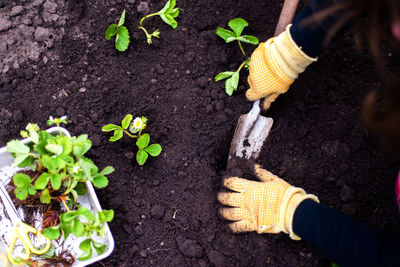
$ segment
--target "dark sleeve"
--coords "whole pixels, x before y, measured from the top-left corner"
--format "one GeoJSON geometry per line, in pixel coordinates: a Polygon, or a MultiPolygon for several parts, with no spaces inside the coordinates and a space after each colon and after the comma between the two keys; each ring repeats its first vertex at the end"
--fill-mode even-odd
{"type": "Polygon", "coordinates": [[[308,243],[317,249],[341,267],[348,266],[377,266],[381,267],[390,266],[400,266],[400,233],[395,235],[387,236],[380,232],[371,228],[364,224],[351,219],[330,208],[327,208],[309,199],[305,199],[299,206],[295,212],[293,220],[293,229],[295,233],[308,243]]]}
{"type": "MultiPolygon", "coordinates": [[[[310,57],[317,57],[322,51],[324,42],[331,30],[349,14],[350,9],[342,9],[334,11],[339,5],[342,5],[347,1],[343,0],[312,0],[302,11],[300,14],[295,17],[290,30],[291,35],[296,44],[310,57]],[[327,15],[323,15],[322,12],[327,13],[327,15]]],[[[344,34],[345,32],[351,25],[346,23],[335,32],[331,39],[334,39],[344,34]]]]}

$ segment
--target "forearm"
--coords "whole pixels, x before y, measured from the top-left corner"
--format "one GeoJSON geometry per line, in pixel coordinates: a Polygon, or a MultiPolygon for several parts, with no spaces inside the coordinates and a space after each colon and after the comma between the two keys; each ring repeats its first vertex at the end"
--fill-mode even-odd
{"type": "Polygon", "coordinates": [[[340,8],[341,5],[347,1],[343,0],[312,0],[302,11],[300,14],[295,17],[290,32],[295,43],[310,57],[317,57],[321,52],[325,41],[329,39],[333,39],[344,34],[344,33],[350,26],[349,22],[342,25],[337,29],[334,28],[344,21],[345,17],[349,14],[349,10],[340,8]],[[333,36],[328,35],[335,32],[333,36]]]}
{"type": "Polygon", "coordinates": [[[400,234],[389,237],[384,236],[383,234],[345,216],[332,209],[323,206],[311,200],[305,200],[297,207],[293,220],[293,229],[296,234],[311,245],[319,250],[340,266],[400,266],[400,234]]]}

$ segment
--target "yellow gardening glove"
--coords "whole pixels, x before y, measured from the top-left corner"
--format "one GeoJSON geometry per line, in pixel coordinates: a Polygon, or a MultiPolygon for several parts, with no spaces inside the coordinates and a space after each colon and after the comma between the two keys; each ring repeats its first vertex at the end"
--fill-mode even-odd
{"type": "Polygon", "coordinates": [[[292,225],[294,212],[299,204],[305,199],[311,199],[319,203],[318,197],[310,194],[306,194],[303,189],[292,186],[280,178],[265,170],[259,165],[255,165],[255,173],[261,182],[247,180],[242,178],[232,177],[224,180],[224,186],[229,189],[236,192],[218,194],[218,200],[223,204],[234,208],[220,208],[220,214],[227,220],[236,221],[229,225],[233,232],[240,232],[257,231],[259,234],[264,233],[277,233],[281,232],[288,233],[291,238],[295,240],[301,240],[293,231],[292,225]]]}
{"type": "Polygon", "coordinates": [[[293,40],[290,34],[290,29],[291,25],[288,25],[285,31],[276,37],[271,38],[264,43],[261,43],[251,56],[249,71],[248,81],[250,88],[246,93],[246,96],[249,100],[254,101],[265,97],[263,105],[265,110],[269,109],[272,102],[281,94],[285,93],[300,73],[304,72],[305,68],[318,59],[307,56],[293,40]]]}

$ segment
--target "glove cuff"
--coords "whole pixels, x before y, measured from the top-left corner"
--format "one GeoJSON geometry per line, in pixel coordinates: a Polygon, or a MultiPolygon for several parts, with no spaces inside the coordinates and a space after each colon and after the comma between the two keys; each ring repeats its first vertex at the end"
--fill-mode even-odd
{"type": "Polygon", "coordinates": [[[295,80],[298,76],[301,73],[313,62],[317,61],[317,58],[310,57],[304,53],[301,49],[294,41],[290,33],[291,24],[286,27],[286,30],[273,39],[273,41],[270,46],[271,54],[274,59],[276,63],[286,76],[293,80],[295,80]]]}
{"type": "Polygon", "coordinates": [[[310,194],[306,194],[304,190],[300,188],[291,186],[285,191],[283,198],[283,202],[280,209],[280,218],[279,222],[283,224],[279,226],[285,233],[289,234],[289,237],[294,240],[300,240],[301,238],[294,233],[293,228],[293,220],[294,214],[297,208],[302,201],[306,199],[311,199],[318,203],[319,203],[319,199],[314,195],[310,194]]]}

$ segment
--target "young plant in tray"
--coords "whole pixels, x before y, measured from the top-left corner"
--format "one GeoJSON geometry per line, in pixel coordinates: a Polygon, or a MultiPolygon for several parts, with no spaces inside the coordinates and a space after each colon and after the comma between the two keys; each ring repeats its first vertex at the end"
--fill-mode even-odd
{"type": "Polygon", "coordinates": [[[158,156],[162,152],[162,148],[160,144],[156,143],[154,144],[150,144],[150,135],[146,133],[143,133],[143,131],[146,127],[147,123],[147,117],[136,117],[133,121],[133,117],[131,114],[127,114],[122,121],[121,124],[122,125],[108,124],[102,127],[102,132],[108,132],[113,131],[114,135],[109,139],[112,143],[122,138],[124,134],[132,138],[137,139],[136,144],[138,150],[136,154],[136,160],[139,165],[143,165],[147,160],[149,155],[154,157],[158,156]]]}
{"type": "Polygon", "coordinates": [[[110,40],[112,36],[116,36],[115,41],[115,48],[121,52],[125,51],[128,47],[130,42],[130,38],[128,30],[125,26],[123,26],[125,22],[126,11],[124,10],[121,15],[118,24],[111,24],[107,29],[105,35],[106,40],[110,40]]]}
{"type": "MultiPolygon", "coordinates": [[[[79,259],[86,260],[92,257],[92,245],[99,255],[104,252],[105,244],[93,241],[92,237],[93,233],[103,237],[105,227],[104,223],[112,221],[114,210],[104,210],[95,214],[79,204],[77,196],[86,194],[85,182],[90,181],[96,188],[104,188],[109,184],[106,176],[114,171],[114,167],[108,166],[100,171],[96,165],[85,155],[93,145],[86,134],[70,137],[63,135],[59,125],[68,123],[66,116],[59,118],[50,117],[48,124],[57,126],[60,134],[54,135],[39,129],[37,124],[28,124],[25,131],[21,131],[21,136],[25,138],[29,137],[31,141],[29,145],[17,140],[13,140],[7,143],[7,150],[15,159],[15,165],[20,168],[28,168],[31,172],[20,172],[14,175],[12,180],[15,187],[14,194],[23,204],[38,198],[41,204],[50,205],[53,201],[62,203],[65,212],[55,212],[51,214],[62,214],[50,218],[54,221],[49,224],[55,226],[44,229],[43,234],[50,239],[58,239],[61,235],[65,241],[72,232],[75,236],[87,238],[79,244],[83,252],[79,259]]],[[[43,217],[43,221],[49,220],[43,217]]]]}
{"type": "Polygon", "coordinates": [[[175,8],[176,2],[176,0],[168,0],[163,8],[159,11],[148,15],[144,17],[140,20],[140,25],[138,28],[142,30],[145,34],[146,35],[147,43],[150,44],[152,43],[152,37],[159,38],[160,33],[161,32],[157,29],[150,34],[146,28],[143,25],[144,20],[150,17],[158,15],[165,23],[169,25],[174,29],[179,25],[175,19],[179,14],[179,8],[175,8]]]}
{"type": "Polygon", "coordinates": [[[215,81],[220,81],[226,79],[225,84],[225,91],[230,97],[237,89],[239,81],[239,73],[244,66],[248,70],[250,60],[247,56],[243,48],[242,43],[247,43],[257,45],[259,42],[258,38],[250,35],[241,35],[245,27],[248,26],[248,22],[241,18],[236,18],[230,21],[229,21],[228,25],[233,31],[219,27],[217,28],[216,33],[220,37],[225,40],[226,43],[237,41],[240,49],[245,59],[236,71],[227,71],[219,73],[215,78],[215,81]]]}

